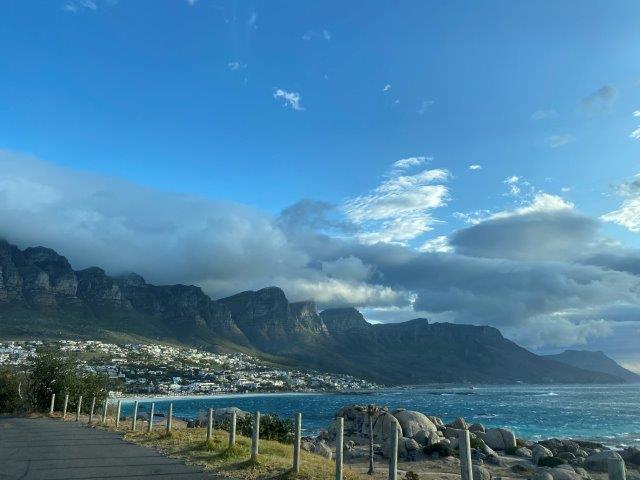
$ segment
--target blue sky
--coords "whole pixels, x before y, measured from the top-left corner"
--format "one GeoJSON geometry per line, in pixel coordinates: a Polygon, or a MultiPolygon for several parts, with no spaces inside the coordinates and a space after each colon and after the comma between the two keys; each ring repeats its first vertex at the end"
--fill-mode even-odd
{"type": "MultiPolygon", "coordinates": [[[[312,295],[321,305],[356,304],[375,321],[403,320],[420,313],[439,320],[494,324],[522,342],[542,319],[550,325],[548,335],[527,344],[538,349],[577,345],[600,346],[640,367],[640,359],[620,338],[640,339],[640,326],[629,319],[640,312],[636,268],[601,265],[605,254],[627,264],[637,258],[640,200],[633,178],[640,171],[639,140],[631,135],[640,124],[634,112],[640,109],[640,3],[629,1],[462,2],[458,1],[346,2],[271,2],[99,0],[24,1],[0,6],[0,139],[6,177],[0,177],[0,209],[9,221],[18,210],[21,216],[1,233],[22,246],[39,242],[57,248],[78,267],[103,264],[113,273],[135,267],[152,281],[197,283],[214,296],[278,282],[294,300],[312,295]],[[558,304],[543,311],[517,310],[527,324],[496,320],[475,302],[473,308],[461,308],[468,295],[435,309],[446,295],[398,279],[375,253],[387,248],[412,260],[416,276],[427,276],[430,268],[414,266],[426,259],[497,259],[518,262],[517,268],[548,268],[548,261],[570,268],[598,263],[571,256],[577,252],[599,260],[610,292],[624,290],[629,294],[589,303],[558,304]],[[106,191],[122,202],[123,212],[105,212],[104,204],[42,229],[44,205],[57,209],[106,191]],[[473,236],[479,231],[502,235],[495,244],[523,237],[508,222],[536,216],[519,251],[500,257],[473,236]],[[236,264],[191,268],[185,250],[201,248],[203,255],[226,252],[226,240],[244,245],[236,264]],[[264,251],[239,239],[258,224],[275,250],[264,251]],[[209,224],[230,225],[230,234],[195,239],[186,234],[209,224]],[[158,255],[176,255],[172,272],[157,273],[158,255]],[[278,261],[255,271],[243,262],[265,255],[278,261]],[[111,244],[151,253],[130,258],[108,249],[111,244]],[[143,232],[173,232],[142,242],[134,231],[148,220],[143,232]],[[577,218],[582,237],[565,236],[565,227],[577,218]],[[317,251],[308,246],[320,238],[335,243],[317,251]],[[109,225],[88,226],[86,218],[110,218],[109,225]],[[161,239],[176,246],[176,251],[155,250],[161,239]],[[562,346],[549,339],[571,330],[562,346]],[[193,210],[210,211],[213,217],[198,217],[193,210]],[[173,212],[162,217],[153,207],[173,212]],[[609,278],[616,271],[626,278],[609,278]]],[[[453,278],[446,294],[456,290],[475,295],[479,292],[453,278]]],[[[532,272],[522,286],[525,290],[538,283],[532,272]]]]}

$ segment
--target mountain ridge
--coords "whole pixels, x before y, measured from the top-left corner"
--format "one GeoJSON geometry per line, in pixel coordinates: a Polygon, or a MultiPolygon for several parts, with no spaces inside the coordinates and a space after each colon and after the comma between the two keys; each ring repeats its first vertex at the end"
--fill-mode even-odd
{"type": "Polygon", "coordinates": [[[431,324],[427,319],[415,319],[404,322],[372,325],[354,308],[330,309],[319,312],[314,301],[289,302],[281,288],[269,287],[256,291],[247,291],[213,301],[200,287],[189,285],[152,285],[136,274],[109,276],[98,266],[75,271],[65,257],[46,247],[31,247],[24,250],[0,240],[0,336],[9,338],[26,337],[105,337],[120,336],[158,341],[172,341],[218,351],[245,351],[285,365],[347,373],[387,384],[410,384],[468,382],[479,383],[608,383],[622,381],[618,376],[568,365],[538,356],[507,339],[494,327],[440,323],[431,324]]]}
{"type": "Polygon", "coordinates": [[[630,383],[640,383],[640,375],[637,374],[621,366],[614,360],[601,351],[577,350],[569,349],[558,354],[550,355],[546,355],[546,357],[565,364],[598,372],[607,373],[618,377],[630,383]]]}

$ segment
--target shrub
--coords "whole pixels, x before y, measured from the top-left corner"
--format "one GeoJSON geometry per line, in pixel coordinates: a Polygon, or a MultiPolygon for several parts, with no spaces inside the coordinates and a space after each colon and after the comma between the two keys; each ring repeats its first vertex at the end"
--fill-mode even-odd
{"type": "Polygon", "coordinates": [[[544,456],[546,457],[541,457],[538,461],[538,465],[544,467],[550,467],[552,468],[567,463],[567,461],[561,458],[548,456],[544,456]]]}
{"type": "Polygon", "coordinates": [[[439,454],[440,457],[448,457],[453,455],[453,449],[449,446],[442,443],[437,443],[437,444],[426,446],[423,450],[425,454],[431,454],[435,452],[439,454]]]}
{"type": "MultiPolygon", "coordinates": [[[[267,414],[260,417],[260,438],[270,440],[274,440],[285,443],[292,443],[294,426],[292,419],[281,419],[275,414],[267,414]]],[[[252,434],[254,416],[252,415],[237,419],[237,429],[240,434],[250,437],[252,434]]]]}
{"type": "Polygon", "coordinates": [[[23,376],[16,370],[6,367],[0,368],[0,413],[14,413],[24,408],[25,404],[24,395],[22,395],[22,391],[26,386],[23,376]]]}
{"type": "Polygon", "coordinates": [[[419,475],[416,473],[410,470],[406,472],[405,476],[405,480],[419,480],[419,475]]]}
{"type": "Polygon", "coordinates": [[[481,451],[485,449],[486,445],[484,441],[480,438],[476,437],[471,437],[470,440],[470,447],[481,451]]]}
{"type": "Polygon", "coordinates": [[[516,455],[516,452],[518,448],[517,446],[515,447],[509,447],[505,449],[505,454],[510,455],[516,455]]]}

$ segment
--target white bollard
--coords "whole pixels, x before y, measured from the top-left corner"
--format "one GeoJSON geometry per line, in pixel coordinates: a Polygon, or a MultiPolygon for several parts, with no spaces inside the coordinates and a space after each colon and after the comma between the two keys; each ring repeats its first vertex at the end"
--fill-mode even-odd
{"type": "Polygon", "coordinates": [[[171,432],[172,426],[173,403],[169,403],[167,415],[166,424],[166,433],[167,435],[171,432]]]}
{"type": "Polygon", "coordinates": [[[293,460],[293,469],[296,474],[300,472],[300,458],[301,436],[302,414],[297,412],[295,419],[295,428],[293,460]]]}
{"type": "Polygon", "coordinates": [[[260,417],[260,413],[259,411],[255,413],[252,433],[251,454],[251,460],[256,462],[259,452],[259,437],[260,417]]]}
{"type": "Polygon", "coordinates": [[[609,480],[626,480],[625,461],[621,458],[610,458],[607,460],[608,468],[608,476],[609,480]]]}
{"type": "Polygon", "coordinates": [[[65,420],[68,406],[69,395],[67,394],[66,393],[63,408],[63,412],[62,419],[65,420]]]}
{"type": "Polygon", "coordinates": [[[132,431],[136,432],[137,422],[138,411],[139,405],[139,401],[135,401],[134,406],[133,416],[132,423],[132,431]]]}
{"type": "Polygon", "coordinates": [[[473,480],[472,460],[471,455],[470,438],[470,434],[468,430],[464,428],[459,434],[459,450],[461,470],[461,480],[473,480]]]}
{"type": "Polygon", "coordinates": [[[338,417],[338,430],[336,440],[336,450],[335,457],[336,465],[335,476],[335,480],[343,480],[343,465],[344,443],[344,417],[338,417]]]}
{"type": "Polygon", "coordinates": [[[118,400],[117,405],[116,418],[115,423],[115,427],[116,429],[119,428],[121,412],[121,404],[122,404],[121,400],[118,400]]]}
{"type": "Polygon", "coordinates": [[[76,421],[77,423],[80,419],[81,410],[82,402],[82,395],[80,395],[78,399],[76,413],[76,421]]]}
{"type": "Polygon", "coordinates": [[[93,422],[93,418],[95,409],[96,400],[96,397],[92,397],[92,399],[89,416],[88,423],[90,426],[93,422]]]}
{"type": "Polygon", "coordinates": [[[148,431],[149,433],[152,432],[153,428],[154,412],[155,407],[155,403],[151,403],[150,411],[149,414],[148,427],[148,431]]]}
{"type": "Polygon", "coordinates": [[[399,433],[397,427],[391,437],[391,444],[389,466],[389,480],[397,480],[397,472],[398,450],[398,443],[399,439],[398,437],[399,433]]]}
{"type": "Polygon", "coordinates": [[[235,445],[236,439],[236,432],[237,416],[237,412],[233,409],[231,416],[230,424],[229,437],[229,447],[235,445]]]}
{"type": "Polygon", "coordinates": [[[207,442],[211,441],[212,436],[213,432],[213,408],[209,408],[208,415],[208,419],[206,435],[206,440],[207,442]]]}
{"type": "Polygon", "coordinates": [[[105,425],[106,425],[107,420],[108,406],[109,396],[105,397],[102,415],[102,424],[105,425]]]}
{"type": "Polygon", "coordinates": [[[51,399],[51,401],[49,415],[53,415],[54,411],[55,403],[55,397],[56,397],[55,393],[53,393],[51,399]]]}

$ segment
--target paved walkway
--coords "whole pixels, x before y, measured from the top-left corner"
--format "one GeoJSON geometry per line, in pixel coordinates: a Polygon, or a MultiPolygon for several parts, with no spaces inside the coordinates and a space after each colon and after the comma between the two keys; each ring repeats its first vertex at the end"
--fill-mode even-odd
{"type": "Polygon", "coordinates": [[[5,480],[119,479],[128,480],[140,480],[152,477],[183,480],[220,478],[188,466],[179,460],[165,457],[151,449],[123,441],[119,434],[87,427],[83,425],[57,419],[40,418],[34,419],[22,418],[0,417],[0,479],[5,480]]]}

